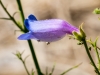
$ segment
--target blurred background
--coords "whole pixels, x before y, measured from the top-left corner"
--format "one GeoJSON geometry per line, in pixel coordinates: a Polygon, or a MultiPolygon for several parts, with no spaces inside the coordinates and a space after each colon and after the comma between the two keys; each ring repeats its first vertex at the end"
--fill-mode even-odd
{"type": "MultiPolygon", "coordinates": [[[[95,8],[100,7],[100,0],[21,0],[23,7],[24,12],[26,19],[29,14],[34,14],[37,18],[39,20],[49,19],[56,18],[62,19],[67,21],[73,25],[77,27],[83,22],[85,22],[84,23],[83,27],[87,35],[87,39],[91,37],[92,41],[93,39],[94,41],[97,36],[100,36],[100,21],[98,18],[100,15],[93,14],[92,12],[95,8]]],[[[77,45],[78,42],[76,40],[70,39],[70,41],[67,35],[64,38],[58,41],[50,43],[49,45],[45,45],[47,44],[43,42],[38,42],[34,40],[32,40],[39,63],[42,70],[42,72],[46,73],[45,72],[47,66],[50,72],[52,68],[55,63],[56,63],[55,72],[54,70],[54,75],[58,75],[64,71],[80,63],[82,63],[82,65],[75,69],[67,73],[66,75],[95,75],[93,67],[90,64],[90,62],[85,51],[84,47],[82,46],[77,45]]],[[[16,53],[16,51],[20,51],[20,52],[24,51],[23,58],[25,58],[25,56],[30,55],[26,61],[27,66],[30,72],[32,68],[33,68],[35,72],[35,68],[27,42],[28,41],[21,41],[16,38],[21,34],[23,34],[19,31],[18,31],[15,33],[14,34],[15,30],[19,30],[14,24],[12,21],[6,20],[0,20],[0,75],[27,75],[22,63],[13,53],[16,53]]],[[[14,12],[18,11],[16,0],[2,0],[2,1],[7,9],[10,13],[12,16],[14,12]]],[[[0,17],[8,17],[6,13],[4,11],[0,5],[0,17]]],[[[18,12],[15,16],[15,17],[17,21],[21,21],[19,15],[19,13],[18,12]]],[[[97,61],[97,60],[93,51],[91,51],[91,53],[95,61],[96,63],[97,61]]],[[[98,41],[98,45],[100,48],[100,38],[98,41]]]]}

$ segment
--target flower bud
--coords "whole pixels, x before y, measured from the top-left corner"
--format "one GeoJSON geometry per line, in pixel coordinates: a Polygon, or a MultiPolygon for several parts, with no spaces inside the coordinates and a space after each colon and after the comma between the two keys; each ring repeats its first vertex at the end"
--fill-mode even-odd
{"type": "Polygon", "coordinates": [[[95,14],[100,14],[100,8],[96,8],[93,12],[95,14]]]}

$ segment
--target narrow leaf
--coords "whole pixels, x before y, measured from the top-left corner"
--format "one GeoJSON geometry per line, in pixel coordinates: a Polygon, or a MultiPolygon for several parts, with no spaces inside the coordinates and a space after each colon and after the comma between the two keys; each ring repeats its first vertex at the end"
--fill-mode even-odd
{"type": "Polygon", "coordinates": [[[26,60],[30,55],[27,55],[24,59],[25,62],[26,60]]]}
{"type": "Polygon", "coordinates": [[[34,75],[34,72],[32,68],[31,75],[34,75]]]}
{"type": "Polygon", "coordinates": [[[63,75],[72,70],[80,66],[82,63],[81,63],[77,65],[71,68],[70,68],[59,75],[63,75]]]}
{"type": "Polygon", "coordinates": [[[52,75],[54,71],[55,67],[55,64],[54,64],[50,74],[48,75],[52,75]]]}
{"type": "Polygon", "coordinates": [[[17,11],[15,12],[14,12],[12,16],[14,17],[17,13],[20,13],[17,11]]]}
{"type": "Polygon", "coordinates": [[[95,48],[97,45],[98,37],[97,37],[94,43],[95,48]]]}
{"type": "Polygon", "coordinates": [[[0,18],[1,19],[8,20],[12,20],[9,18],[0,18]]]}

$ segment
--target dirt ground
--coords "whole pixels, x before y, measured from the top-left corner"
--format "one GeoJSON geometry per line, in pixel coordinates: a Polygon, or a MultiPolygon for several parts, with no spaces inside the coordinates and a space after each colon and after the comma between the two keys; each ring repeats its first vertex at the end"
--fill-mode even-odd
{"type": "MultiPolygon", "coordinates": [[[[21,0],[24,10],[24,12],[26,19],[29,14],[34,14],[37,18],[39,20],[47,19],[56,18],[62,19],[67,21],[73,25],[77,27],[83,22],[84,22],[84,25],[83,26],[88,38],[95,40],[96,37],[100,35],[100,21],[98,18],[100,15],[93,14],[92,12],[95,8],[100,7],[100,0],[58,0],[21,0]]],[[[56,67],[54,73],[54,75],[58,75],[67,69],[76,65],[80,63],[82,63],[82,65],[75,69],[67,73],[66,75],[96,75],[93,68],[90,64],[90,62],[85,51],[84,46],[81,46],[77,45],[77,41],[73,39],[69,40],[69,38],[67,35],[62,39],[58,41],[50,43],[52,44],[47,45],[43,42],[37,42],[36,40],[32,40],[39,63],[42,70],[42,72],[46,73],[45,72],[47,66],[50,72],[52,67],[56,62],[56,67]]],[[[27,75],[23,66],[23,65],[17,57],[12,54],[17,52],[15,51],[19,51],[21,52],[25,50],[23,57],[24,58],[26,57],[24,56],[30,55],[28,59],[26,61],[27,66],[29,70],[30,72],[32,68],[35,70],[35,67],[31,57],[31,54],[28,46],[27,41],[21,41],[16,38],[21,34],[23,34],[21,32],[17,31],[15,35],[15,30],[19,30],[13,23],[13,22],[6,20],[0,20],[0,75],[27,75]]],[[[5,6],[12,16],[14,12],[18,11],[18,6],[17,8],[16,0],[2,0],[5,6]]],[[[6,13],[4,11],[0,5],[0,17],[8,17],[6,13]]],[[[95,61],[96,63],[97,61],[97,60],[94,52],[92,50],[91,53],[95,61]]],[[[15,16],[15,17],[17,21],[21,21],[19,17],[19,13],[18,12],[15,16]]],[[[98,41],[98,47],[100,44],[100,38],[98,41]]]]}

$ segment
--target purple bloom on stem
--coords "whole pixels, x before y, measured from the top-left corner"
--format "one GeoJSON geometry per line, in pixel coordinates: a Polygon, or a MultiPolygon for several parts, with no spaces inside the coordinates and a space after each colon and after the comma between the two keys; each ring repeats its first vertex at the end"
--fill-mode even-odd
{"type": "Polygon", "coordinates": [[[33,15],[29,15],[27,20],[26,18],[24,22],[24,23],[26,27],[29,31],[28,33],[23,34],[18,37],[19,40],[25,40],[34,39],[46,42],[51,42],[59,40],[65,36],[67,34],[73,35],[72,34],[73,31],[79,32],[79,29],[73,26],[67,22],[63,20],[59,19],[55,19],[43,20],[37,21],[36,17],[33,15]]]}

